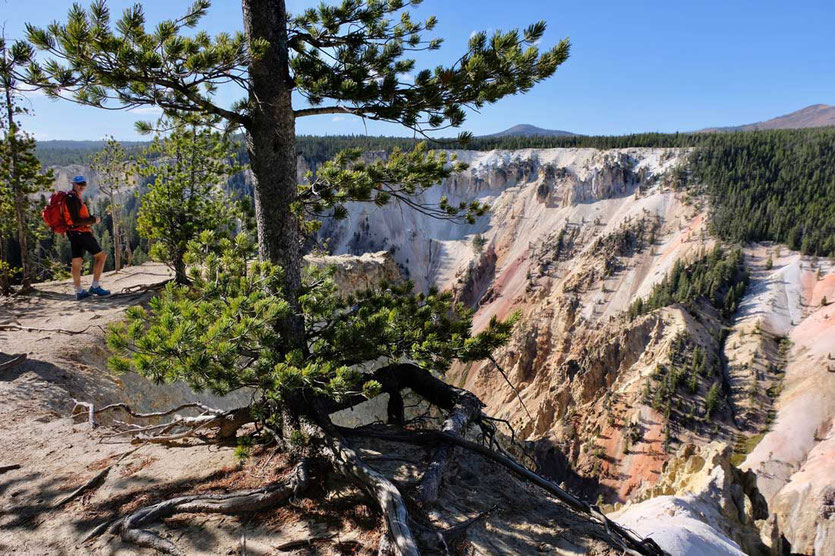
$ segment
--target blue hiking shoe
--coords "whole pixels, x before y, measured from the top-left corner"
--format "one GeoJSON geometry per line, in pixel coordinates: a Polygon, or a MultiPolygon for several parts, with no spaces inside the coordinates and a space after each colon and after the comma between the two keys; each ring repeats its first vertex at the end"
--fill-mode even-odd
{"type": "Polygon", "coordinates": [[[81,290],[76,293],[76,300],[81,300],[83,299],[91,296],[90,292],[86,290],[81,290]]]}
{"type": "Polygon", "coordinates": [[[88,294],[95,294],[98,296],[106,296],[110,295],[110,291],[105,289],[100,286],[96,286],[98,287],[91,287],[88,294]]]}

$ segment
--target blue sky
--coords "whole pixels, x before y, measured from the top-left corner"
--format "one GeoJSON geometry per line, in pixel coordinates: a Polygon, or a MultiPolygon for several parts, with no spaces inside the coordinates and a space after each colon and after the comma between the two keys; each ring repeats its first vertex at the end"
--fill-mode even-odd
{"type": "MultiPolygon", "coordinates": [[[[711,126],[743,124],[766,119],[818,103],[835,104],[835,49],[830,38],[835,36],[835,1],[649,1],[583,2],[556,0],[425,0],[415,16],[438,15],[439,22],[433,35],[446,39],[442,49],[423,60],[430,66],[458,59],[472,31],[522,27],[541,18],[549,22],[542,46],[549,46],[567,35],[572,41],[572,56],[553,77],[524,95],[506,99],[469,117],[464,127],[477,135],[497,132],[519,122],[589,134],[619,134],[644,131],[685,131],[711,126]]],[[[108,112],[34,96],[31,100],[35,115],[23,124],[40,139],[97,139],[109,134],[121,139],[136,139],[132,124],[150,114],[108,112]]],[[[65,15],[69,2],[50,0],[0,0],[0,18],[8,38],[22,38],[24,21],[42,25],[65,15]]],[[[301,119],[297,124],[297,133],[320,134],[366,133],[361,119],[328,115],[301,119]]],[[[202,26],[211,32],[241,30],[240,1],[216,0],[202,26]]],[[[144,2],[149,23],[181,15],[185,2],[150,0],[144,2]]],[[[408,134],[406,130],[393,125],[368,123],[369,134],[408,134]]],[[[296,12],[317,2],[288,0],[288,9],[296,12]]],[[[109,1],[114,15],[133,2],[109,1]]]]}

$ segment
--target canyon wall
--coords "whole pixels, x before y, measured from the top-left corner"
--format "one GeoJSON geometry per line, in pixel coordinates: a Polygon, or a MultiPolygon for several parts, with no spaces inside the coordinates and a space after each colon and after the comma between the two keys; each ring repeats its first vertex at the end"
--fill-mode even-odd
{"type": "Polygon", "coordinates": [[[561,149],[455,153],[470,167],[422,196],[421,202],[481,200],[491,205],[491,212],[472,225],[438,221],[401,206],[353,205],[346,220],[326,222],[321,235],[336,254],[387,250],[419,291],[434,286],[453,289],[460,300],[475,308],[474,329],[482,329],[493,316],[503,318],[518,310],[522,317],[509,344],[490,362],[453,367],[447,380],[477,392],[493,416],[508,420],[542,471],[613,510],[626,504],[634,522],[653,497],[683,495],[681,490],[659,488],[659,482],[683,447],[725,446],[725,476],[739,464],[757,478],[737,502],[750,509],[761,496],[769,510],[745,513],[741,519],[718,521],[713,533],[747,553],[778,553],[787,542],[795,552],[824,554],[832,548],[835,495],[827,483],[835,473],[833,419],[835,407],[835,323],[835,303],[835,271],[831,262],[805,257],[776,245],[743,246],[750,283],[737,311],[728,319],[707,301],[670,305],[632,318],[626,316],[631,302],[648,296],[679,260],[685,264],[710,252],[718,241],[710,234],[708,199],[675,188],[669,171],[684,162],[685,150],[637,148],[609,150],[561,149]],[[687,386],[673,386],[673,396],[659,397],[660,386],[678,369],[687,374],[687,386]],[[719,402],[707,409],[713,385],[720,391],[719,402]],[[703,372],[694,373],[696,353],[704,354],[703,372]]]}

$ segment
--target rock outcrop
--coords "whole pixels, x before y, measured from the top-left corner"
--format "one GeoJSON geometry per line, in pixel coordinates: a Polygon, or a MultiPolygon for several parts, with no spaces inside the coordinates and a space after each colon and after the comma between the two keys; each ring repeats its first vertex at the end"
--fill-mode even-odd
{"type": "Polygon", "coordinates": [[[713,537],[708,545],[726,545],[730,552],[752,555],[778,554],[771,547],[771,539],[762,540],[759,528],[760,522],[768,518],[768,507],[756,484],[756,477],[753,473],[741,471],[731,464],[731,448],[724,442],[714,442],[700,447],[690,444],[683,446],[665,466],[656,484],[623,509],[611,514],[614,519],[639,532],[651,527],[655,532],[652,537],[671,554],[707,554],[712,552],[703,543],[713,537]],[[684,525],[688,520],[701,523],[694,529],[684,525]]]}
{"type": "Polygon", "coordinates": [[[401,273],[390,253],[385,251],[374,253],[365,253],[359,256],[345,255],[317,256],[309,255],[305,257],[305,262],[311,266],[321,268],[328,268],[333,270],[333,278],[342,294],[349,295],[361,290],[373,288],[383,282],[400,281],[401,273]]]}

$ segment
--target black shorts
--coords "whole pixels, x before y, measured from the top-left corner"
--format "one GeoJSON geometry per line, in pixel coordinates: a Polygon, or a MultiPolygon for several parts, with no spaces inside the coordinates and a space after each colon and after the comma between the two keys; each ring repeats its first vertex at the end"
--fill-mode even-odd
{"type": "Polygon", "coordinates": [[[73,259],[82,257],[85,251],[89,252],[91,255],[95,255],[102,251],[101,247],[92,233],[93,232],[85,232],[67,231],[67,236],[70,242],[72,257],[73,259]]]}

